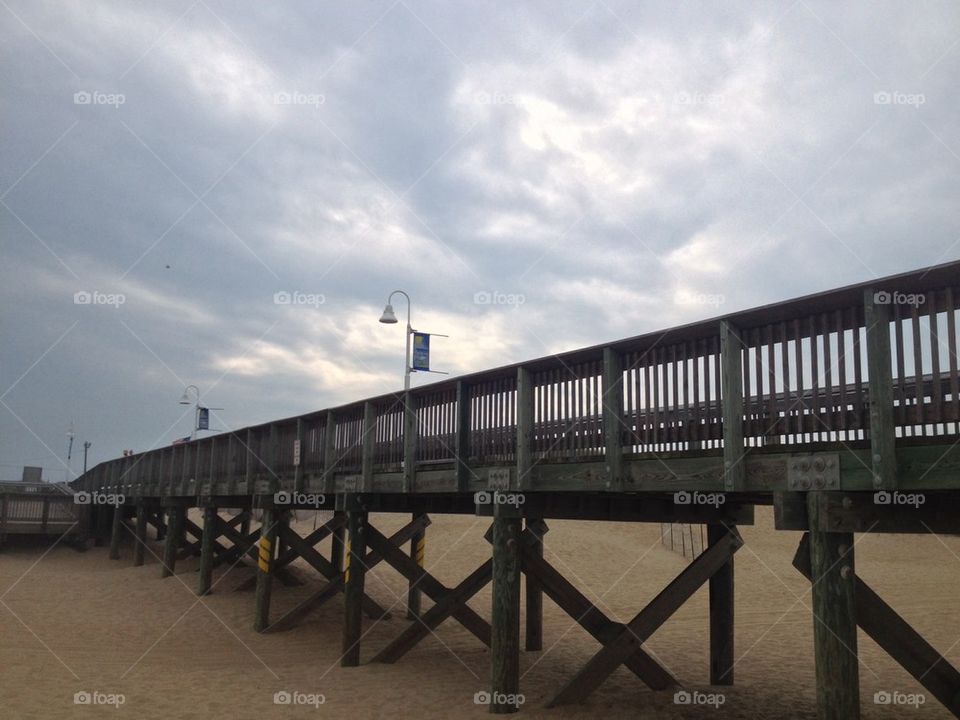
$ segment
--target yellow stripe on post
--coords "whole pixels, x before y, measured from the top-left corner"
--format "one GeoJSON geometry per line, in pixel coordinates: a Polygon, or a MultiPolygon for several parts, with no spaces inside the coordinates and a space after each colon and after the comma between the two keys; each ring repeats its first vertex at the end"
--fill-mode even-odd
{"type": "Polygon", "coordinates": [[[345,544],[345,555],[344,578],[344,584],[348,583],[350,578],[351,545],[349,538],[345,544]]]}

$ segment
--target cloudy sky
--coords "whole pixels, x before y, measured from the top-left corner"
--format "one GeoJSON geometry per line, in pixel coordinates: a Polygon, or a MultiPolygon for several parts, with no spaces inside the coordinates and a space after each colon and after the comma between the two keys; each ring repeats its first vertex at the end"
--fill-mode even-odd
{"type": "Polygon", "coordinates": [[[244,426],[397,389],[402,383],[403,329],[376,323],[389,290],[402,287],[412,295],[415,328],[451,335],[434,343],[433,365],[455,374],[639,333],[960,257],[960,130],[955,82],[960,72],[960,7],[955,3],[766,3],[624,2],[462,3],[413,1],[296,3],[207,0],[146,3],[0,1],[0,235],[4,260],[0,265],[0,479],[18,479],[21,464],[42,464],[52,480],[65,477],[68,428],[77,431],[72,470],[80,471],[83,440],[92,441],[91,462],[167,443],[190,432],[191,410],[176,403],[186,383],[198,384],[219,428],[244,426]]]}

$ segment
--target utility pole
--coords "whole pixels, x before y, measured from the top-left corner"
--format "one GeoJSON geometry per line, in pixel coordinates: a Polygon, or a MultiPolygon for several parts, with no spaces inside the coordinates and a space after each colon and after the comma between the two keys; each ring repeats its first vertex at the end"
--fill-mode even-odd
{"type": "Polygon", "coordinates": [[[84,452],[83,467],[83,472],[86,473],[87,471],[87,463],[88,451],[92,444],[90,441],[85,441],[83,445],[84,452]]]}

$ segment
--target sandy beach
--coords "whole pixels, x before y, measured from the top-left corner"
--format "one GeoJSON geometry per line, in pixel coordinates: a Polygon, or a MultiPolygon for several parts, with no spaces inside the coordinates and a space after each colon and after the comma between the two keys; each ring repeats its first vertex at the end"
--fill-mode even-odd
{"type": "MultiPolygon", "coordinates": [[[[20,720],[93,716],[150,718],[381,717],[437,718],[486,716],[487,706],[475,704],[474,695],[488,688],[489,651],[452,620],[394,665],[339,666],[342,600],[329,601],[294,631],[262,636],[252,631],[253,594],[233,589],[253,572],[245,567],[217,569],[213,594],[200,600],[195,594],[197,559],[181,561],[173,578],[159,578],[159,546],[152,534],[145,567],[131,566],[133,535],[127,536],[120,561],[108,560],[106,546],[80,553],[63,545],[11,544],[0,552],[0,702],[3,717],[20,720]],[[96,693],[90,705],[75,705],[75,693],[96,693]],[[291,692],[292,705],[275,704],[277,692],[291,692]]],[[[543,705],[600,647],[548,599],[544,599],[544,651],[521,654],[522,717],[549,718],[815,718],[809,585],[790,565],[800,534],[774,531],[772,511],[758,507],[755,526],[742,528],[745,545],[736,556],[736,686],[722,689],[707,686],[707,594],[704,588],[654,635],[646,646],[690,691],[724,694],[719,707],[675,705],[673,692],[652,692],[622,667],[582,706],[546,710],[543,705]]],[[[681,570],[686,560],[660,543],[660,525],[552,521],[546,540],[546,557],[611,617],[626,622],[681,570]]],[[[960,663],[960,539],[946,537],[858,535],[857,572],[954,664],[960,663]]],[[[859,640],[864,718],[946,718],[950,715],[930,696],[918,707],[875,704],[875,693],[924,693],[923,689],[861,632],[859,640]]],[[[428,531],[426,567],[448,586],[456,583],[489,555],[483,537],[488,521],[479,518],[437,516],[428,531]]],[[[368,575],[367,592],[394,613],[389,621],[365,621],[362,654],[364,663],[404,628],[405,580],[383,563],[368,575]]],[[[305,587],[274,585],[273,618],[310,593],[321,582],[313,570],[297,565],[305,587]]],[[[401,527],[404,516],[374,515],[371,521],[385,532],[401,527]]],[[[489,586],[470,603],[482,616],[489,617],[489,586]]],[[[313,527],[312,521],[300,523],[301,535],[313,527]]]]}

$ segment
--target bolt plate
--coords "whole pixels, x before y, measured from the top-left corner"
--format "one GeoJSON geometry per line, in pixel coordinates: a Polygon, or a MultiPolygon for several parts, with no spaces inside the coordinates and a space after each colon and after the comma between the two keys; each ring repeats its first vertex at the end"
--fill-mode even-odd
{"type": "Polygon", "coordinates": [[[840,470],[839,455],[835,453],[815,453],[807,455],[799,455],[790,457],[787,464],[787,481],[788,489],[798,491],[823,490],[840,490],[840,470]]]}

